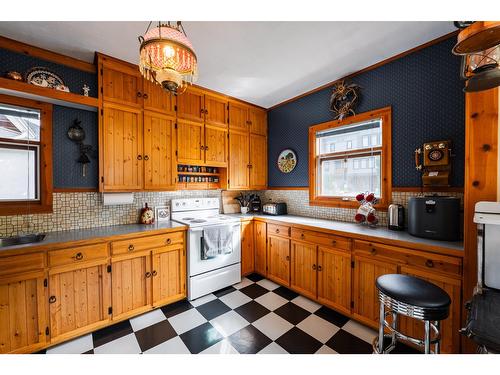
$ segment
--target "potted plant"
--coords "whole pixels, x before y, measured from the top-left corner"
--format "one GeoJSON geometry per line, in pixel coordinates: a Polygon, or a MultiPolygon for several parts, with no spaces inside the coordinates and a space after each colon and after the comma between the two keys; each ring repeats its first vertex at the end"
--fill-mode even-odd
{"type": "Polygon", "coordinates": [[[240,193],[240,195],[234,199],[239,202],[241,209],[241,213],[245,214],[249,212],[251,203],[259,197],[255,194],[246,194],[240,193]]]}

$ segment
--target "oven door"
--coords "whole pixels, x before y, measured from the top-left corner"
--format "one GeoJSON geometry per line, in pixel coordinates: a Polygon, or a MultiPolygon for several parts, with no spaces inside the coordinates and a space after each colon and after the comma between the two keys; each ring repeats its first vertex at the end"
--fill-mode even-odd
{"type": "MultiPolygon", "coordinates": [[[[241,223],[235,223],[230,225],[232,229],[232,236],[233,250],[230,254],[222,255],[212,258],[206,259],[202,259],[202,245],[203,229],[209,226],[190,228],[188,232],[188,272],[189,278],[200,274],[218,269],[241,262],[241,223]]],[[[226,226],[229,224],[223,224],[226,226]]]]}

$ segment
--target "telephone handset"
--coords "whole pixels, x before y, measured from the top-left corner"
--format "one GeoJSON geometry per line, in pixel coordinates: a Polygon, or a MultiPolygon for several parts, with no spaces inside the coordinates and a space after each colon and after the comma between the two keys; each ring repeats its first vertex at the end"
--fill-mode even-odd
{"type": "Polygon", "coordinates": [[[445,186],[449,184],[449,178],[451,170],[450,160],[451,156],[451,141],[438,141],[432,142],[424,143],[423,147],[415,149],[415,163],[416,169],[423,172],[422,178],[424,186],[445,186]],[[422,162],[420,160],[423,153],[422,162]]]}

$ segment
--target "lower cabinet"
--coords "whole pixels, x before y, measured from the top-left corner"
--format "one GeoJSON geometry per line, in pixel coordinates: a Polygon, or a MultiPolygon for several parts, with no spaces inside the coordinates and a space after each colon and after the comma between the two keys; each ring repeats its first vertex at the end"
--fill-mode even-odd
{"type": "Polygon", "coordinates": [[[246,221],[241,223],[241,274],[245,275],[249,274],[253,272],[255,268],[254,235],[254,221],[246,221]]]}
{"type": "Polygon", "coordinates": [[[49,270],[49,299],[50,333],[52,342],[57,342],[84,331],[106,324],[110,320],[109,309],[111,305],[110,296],[110,275],[107,269],[107,259],[85,265],[78,264],[67,267],[57,268],[49,270]]]}
{"type": "Polygon", "coordinates": [[[47,302],[46,289],[44,282],[46,276],[44,271],[40,271],[6,276],[0,277],[0,353],[18,353],[33,352],[47,345],[49,337],[47,332],[48,326],[46,315],[47,302]]]}
{"type": "Polygon", "coordinates": [[[269,279],[281,284],[289,286],[290,284],[290,239],[276,236],[268,236],[267,266],[267,276],[269,279]]]}
{"type": "Polygon", "coordinates": [[[264,276],[266,276],[267,272],[267,226],[265,222],[255,221],[254,224],[254,232],[255,262],[255,272],[259,273],[264,276]]]}
{"type": "Polygon", "coordinates": [[[292,239],[291,244],[291,287],[298,292],[312,299],[316,299],[317,285],[317,245],[294,241],[292,239]]]}
{"type": "Polygon", "coordinates": [[[152,257],[153,267],[151,273],[152,281],[153,305],[158,306],[182,299],[186,296],[186,254],[183,244],[179,245],[153,250],[152,257]]]}
{"type": "Polygon", "coordinates": [[[322,246],[318,246],[318,252],[317,271],[318,277],[317,298],[320,303],[327,305],[347,314],[351,314],[351,252],[339,250],[322,246]]]}

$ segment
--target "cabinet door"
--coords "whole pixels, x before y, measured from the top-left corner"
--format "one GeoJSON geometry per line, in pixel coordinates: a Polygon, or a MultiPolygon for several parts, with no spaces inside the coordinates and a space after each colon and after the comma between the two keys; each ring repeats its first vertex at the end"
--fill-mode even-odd
{"type": "Polygon", "coordinates": [[[230,189],[249,189],[249,166],[250,162],[249,155],[249,146],[248,133],[235,132],[230,130],[229,133],[229,169],[228,173],[229,185],[228,183],[230,189]]]}
{"type": "Polygon", "coordinates": [[[178,120],[177,125],[177,148],[178,154],[177,161],[181,164],[193,164],[197,165],[204,164],[204,127],[203,123],[199,123],[188,121],[184,121],[178,120]]]}
{"type": "Polygon", "coordinates": [[[148,80],[143,80],[144,93],[143,96],[143,108],[146,110],[158,111],[166,115],[175,116],[176,96],[170,93],[165,90],[159,85],[148,80]]]}
{"type": "Polygon", "coordinates": [[[250,134],[250,173],[249,177],[250,181],[250,189],[267,189],[267,138],[264,136],[250,134]]]}
{"type": "MultiPolygon", "coordinates": [[[[455,354],[459,353],[460,347],[460,339],[459,330],[461,326],[460,320],[461,298],[461,281],[450,277],[442,276],[438,274],[424,271],[417,268],[402,266],[401,273],[420,278],[428,281],[436,285],[446,291],[450,297],[452,302],[450,306],[450,314],[448,318],[441,322],[441,353],[455,354]]],[[[424,327],[421,321],[400,316],[399,325],[402,332],[413,337],[424,338],[424,327]]]]}
{"type": "Polygon", "coordinates": [[[268,236],[268,258],[267,262],[268,270],[267,274],[268,278],[281,284],[289,286],[290,284],[290,239],[272,236],[268,236]]]}
{"type": "Polygon", "coordinates": [[[392,274],[397,273],[398,269],[397,265],[389,263],[385,261],[379,261],[363,257],[355,256],[354,259],[355,263],[354,274],[354,314],[358,316],[362,321],[375,327],[378,327],[379,317],[379,307],[378,292],[375,283],[378,277],[385,274],[392,274]]]}
{"type": "Polygon", "coordinates": [[[249,110],[250,133],[255,134],[266,136],[267,134],[267,114],[265,110],[259,108],[251,107],[249,110]]]}
{"type": "Polygon", "coordinates": [[[50,271],[49,282],[49,308],[50,320],[51,342],[57,342],[105,324],[110,320],[108,309],[111,305],[110,296],[110,275],[107,271],[106,259],[100,264],[94,264],[90,266],[79,265],[70,270],[66,266],[63,271],[57,271],[57,267],[50,271]]]}
{"type": "Polygon", "coordinates": [[[267,263],[267,236],[266,223],[264,222],[254,221],[255,243],[255,272],[257,272],[264,276],[268,273],[266,271],[267,263]]]}
{"type": "Polygon", "coordinates": [[[227,167],[228,153],[228,134],[227,129],[221,128],[220,127],[205,125],[205,158],[206,164],[210,166],[214,166],[227,167]]]}
{"type": "Polygon", "coordinates": [[[158,113],[149,111],[144,111],[144,185],[145,189],[154,190],[170,190],[175,189],[176,168],[175,145],[175,118],[162,115],[158,113]]]}
{"type": "Polygon", "coordinates": [[[127,317],[133,316],[150,309],[152,304],[151,297],[151,256],[149,252],[142,255],[137,255],[129,257],[112,258],[112,313],[113,319],[121,319],[127,317]]]}
{"type": "Polygon", "coordinates": [[[323,304],[328,305],[347,314],[351,314],[351,254],[347,252],[320,246],[318,248],[318,301],[323,304]]]}
{"type": "Polygon", "coordinates": [[[211,95],[205,95],[204,99],[205,117],[205,124],[209,125],[218,126],[223,128],[227,128],[228,124],[228,101],[222,97],[211,95]]]}
{"type": "Polygon", "coordinates": [[[23,274],[13,277],[2,277],[0,280],[0,353],[27,353],[35,351],[47,343],[46,329],[48,326],[46,318],[47,296],[46,289],[44,286],[44,278],[45,274],[42,272],[23,274]]]}
{"type": "Polygon", "coordinates": [[[254,261],[255,257],[254,252],[254,224],[252,221],[242,222],[241,229],[241,271],[242,275],[246,275],[252,273],[254,270],[254,261]]]}
{"type": "Polygon", "coordinates": [[[152,287],[153,287],[153,305],[158,306],[173,302],[182,299],[186,297],[186,259],[184,245],[180,245],[167,247],[153,251],[152,287]]]}
{"type": "Polygon", "coordinates": [[[102,191],[121,191],[140,190],[143,186],[143,140],[142,111],[136,110],[104,103],[100,148],[103,162],[101,172],[104,181],[101,180],[102,191]]]}
{"type": "Polygon", "coordinates": [[[316,300],[317,284],[317,249],[316,245],[301,242],[291,241],[291,287],[303,295],[316,300]]]}
{"type": "Polygon", "coordinates": [[[229,102],[229,129],[231,129],[248,132],[249,130],[249,122],[248,113],[249,107],[245,105],[239,103],[233,102],[229,102]]]}
{"type": "Polygon", "coordinates": [[[204,122],[204,94],[202,91],[192,87],[188,87],[185,92],[177,96],[177,114],[178,118],[197,122],[202,123],[204,122]]]}
{"type": "Polygon", "coordinates": [[[143,86],[143,79],[138,70],[139,69],[134,69],[126,64],[121,64],[117,62],[107,62],[102,65],[102,74],[101,79],[103,99],[105,102],[109,102],[141,108],[143,104],[142,92],[143,86]]]}

